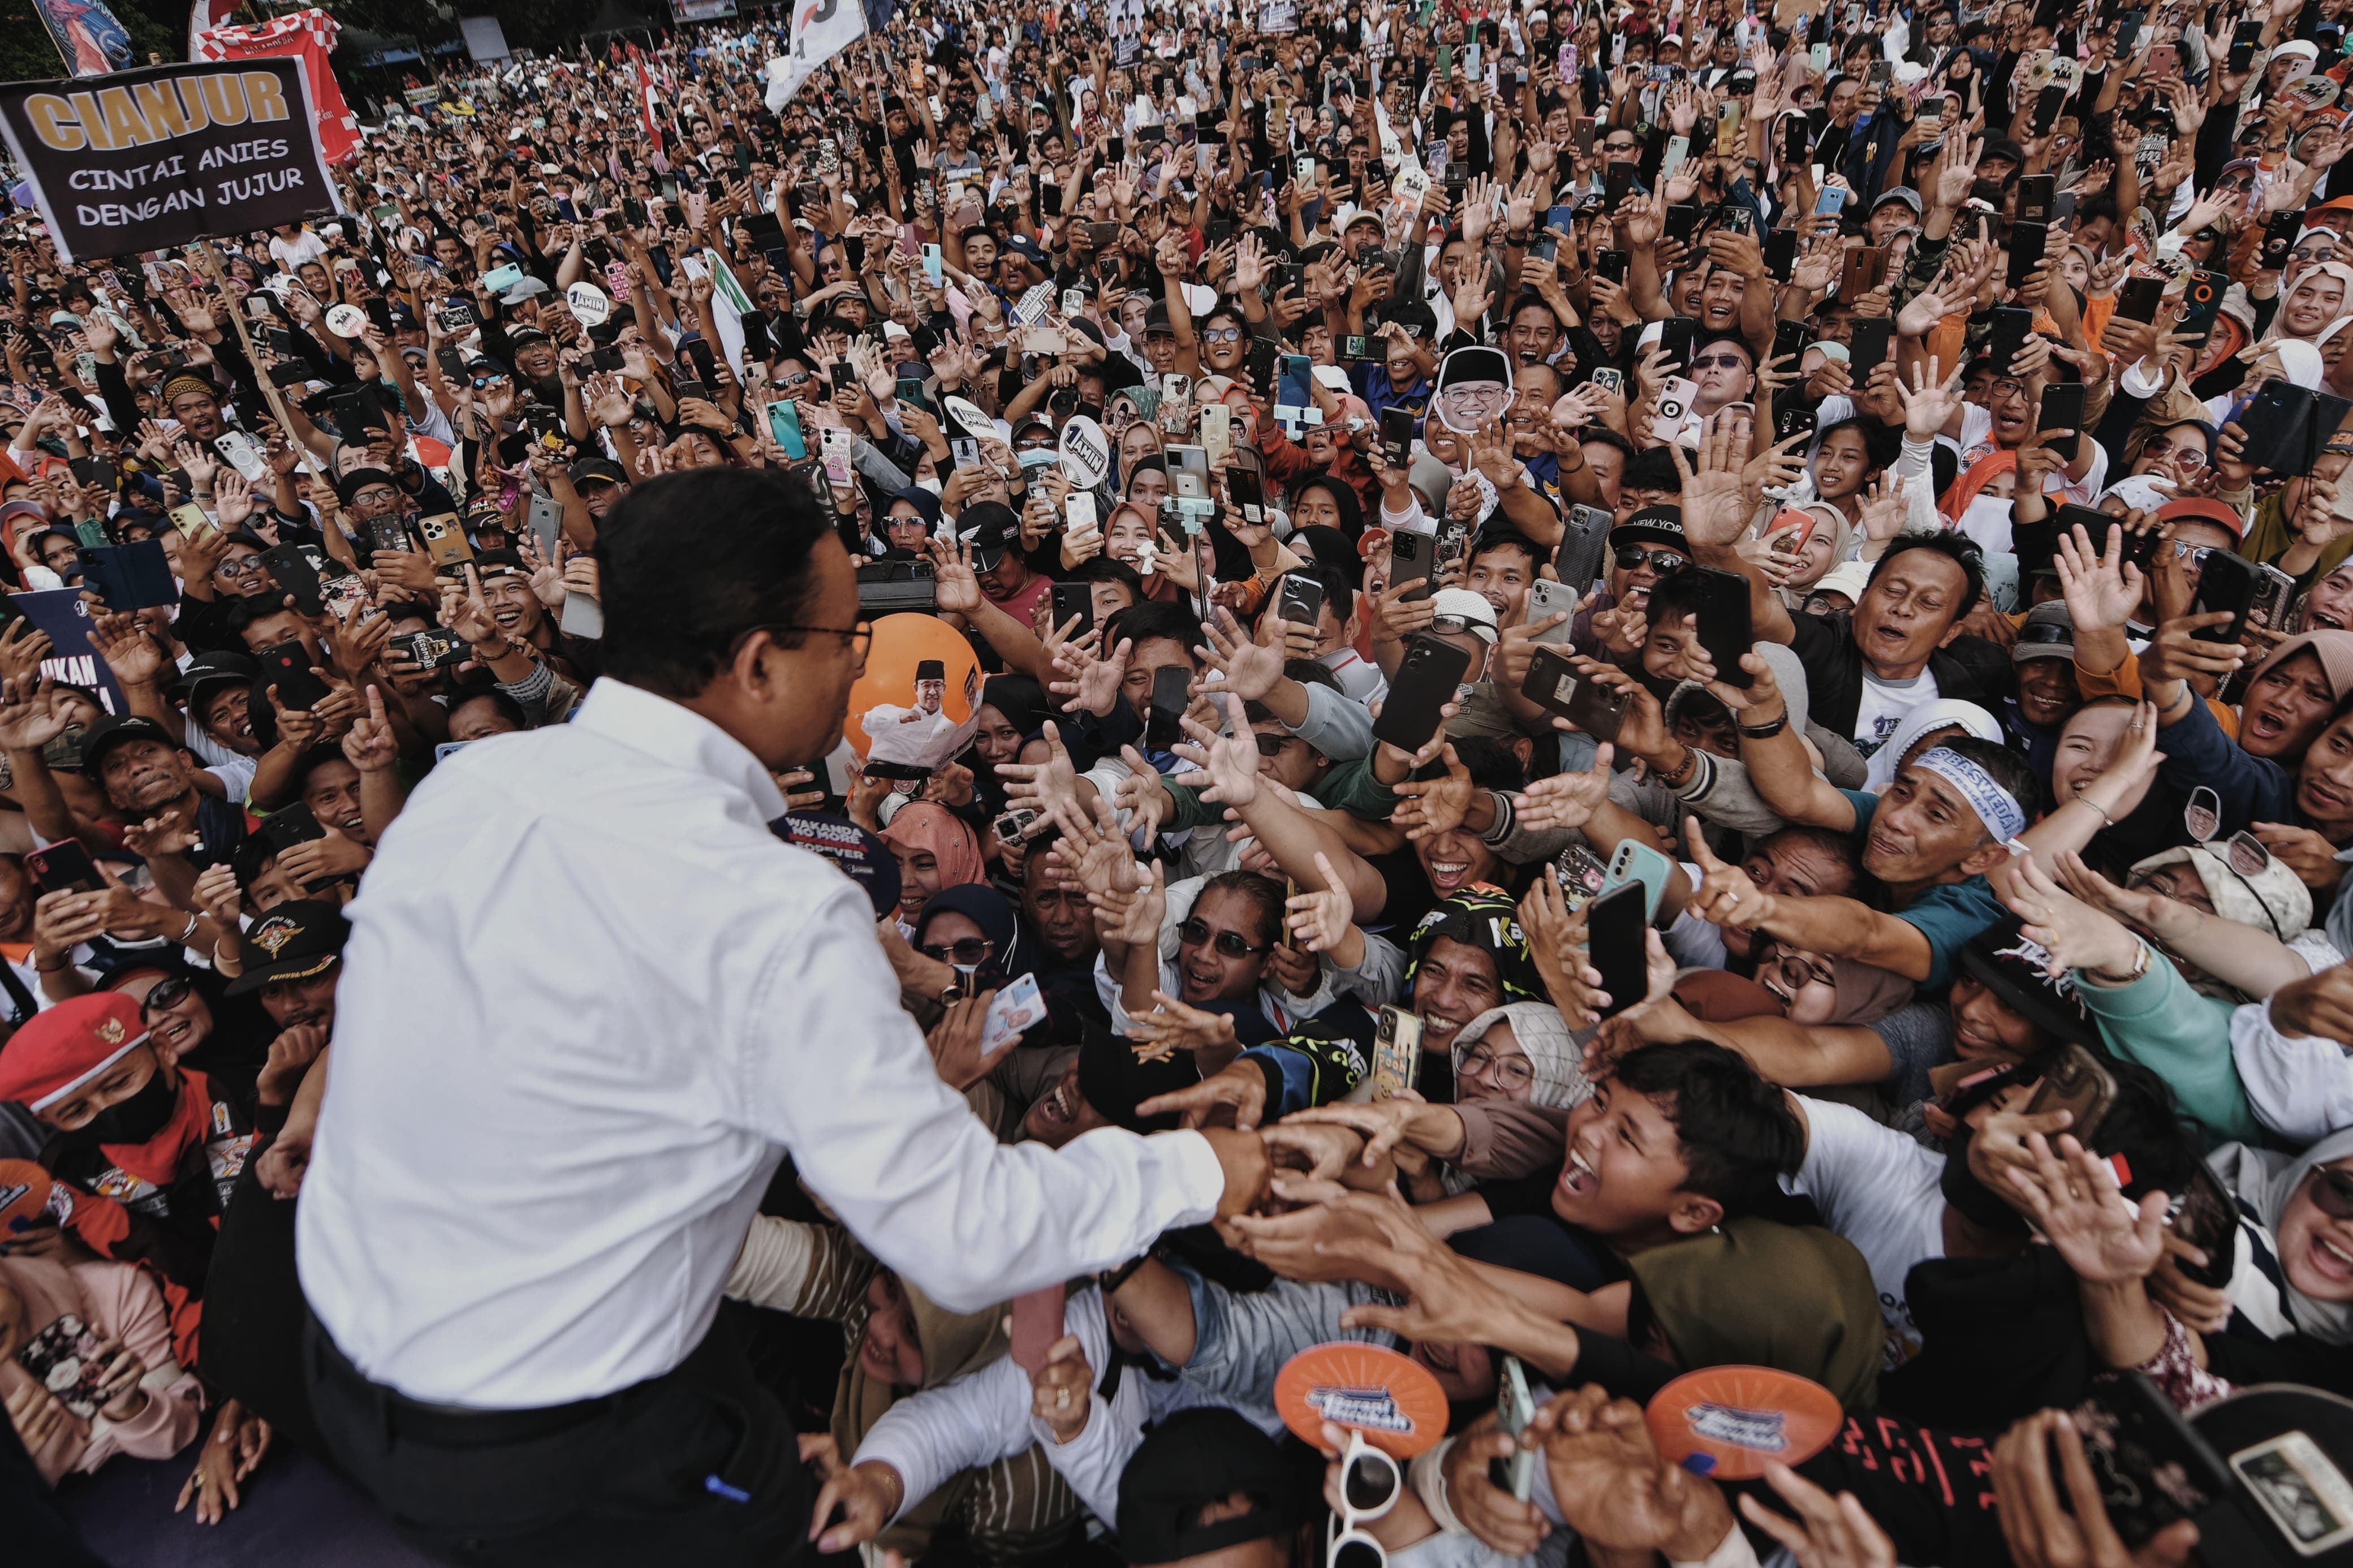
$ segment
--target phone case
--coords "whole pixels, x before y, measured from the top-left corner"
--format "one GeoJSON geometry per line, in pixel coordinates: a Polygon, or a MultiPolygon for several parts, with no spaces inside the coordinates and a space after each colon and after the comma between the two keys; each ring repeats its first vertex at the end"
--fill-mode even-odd
{"type": "Polygon", "coordinates": [[[1674,864],[1662,852],[1629,839],[1620,842],[1609,859],[1605,887],[1615,887],[1638,882],[1645,890],[1645,923],[1656,920],[1674,864]]]}
{"type": "Polygon", "coordinates": [[[47,1325],[16,1352],[19,1364],[75,1415],[86,1421],[96,1415],[107,1363],[98,1355],[103,1339],[73,1314],[66,1313],[47,1325]]]}
{"type": "Polygon", "coordinates": [[[1565,615],[1571,617],[1537,635],[1536,641],[1544,646],[1567,645],[1570,642],[1578,595],[1565,583],[1541,579],[1529,584],[1525,619],[1532,625],[1540,623],[1556,615],[1565,615]]]}
{"type": "MultiPolygon", "coordinates": [[[[1503,1355],[1498,1378],[1497,1424],[1504,1431],[1516,1438],[1535,1415],[1535,1405],[1523,1367],[1515,1356],[1503,1355]]],[[[1537,1451],[1524,1447],[1507,1458],[1491,1460],[1491,1479],[1519,1500],[1525,1503],[1531,1496],[1537,1451]]]]}
{"type": "Polygon", "coordinates": [[[473,560],[473,552],[459,517],[454,513],[441,513],[420,518],[417,525],[429,557],[438,567],[453,567],[473,560]]]}
{"type": "Polygon", "coordinates": [[[2072,1112],[2071,1133],[2088,1147],[2117,1090],[2113,1076],[2081,1045],[2068,1045],[2047,1069],[2025,1109],[2030,1116],[2064,1110],[2072,1112]]]}
{"type": "Polygon", "coordinates": [[[1647,968],[1644,936],[1648,924],[1643,913],[1647,895],[1640,884],[1629,883],[1605,890],[1586,906],[1589,961],[1603,978],[1601,988],[1611,999],[1600,1013],[1606,1018],[1641,1003],[1647,992],[1647,968]]]}
{"type": "Polygon", "coordinates": [[[1374,726],[1374,738],[1411,753],[1426,744],[1440,726],[1441,706],[1451,700],[1469,667],[1470,653],[1421,633],[1409,638],[1406,650],[1374,726]]]}
{"type": "Polygon", "coordinates": [[[992,1000],[984,1019],[980,1045],[981,1055],[989,1056],[1017,1040],[1022,1033],[1045,1020],[1049,1013],[1035,974],[1025,973],[1009,982],[992,1000]]]}
{"type": "Polygon", "coordinates": [[[1374,1045],[1372,1098],[1377,1100],[1391,1098],[1400,1089],[1412,1090],[1418,1082],[1422,1026],[1419,1016],[1390,1005],[1380,1008],[1374,1045]]]}

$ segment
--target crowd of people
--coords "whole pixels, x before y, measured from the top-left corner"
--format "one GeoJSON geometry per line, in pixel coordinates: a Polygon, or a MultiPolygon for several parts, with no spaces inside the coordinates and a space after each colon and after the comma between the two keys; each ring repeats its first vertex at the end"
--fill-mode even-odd
{"type": "MultiPolygon", "coordinates": [[[[1486,1563],[2110,1564],[2344,1561],[2353,1511],[2353,375],[2346,0],[2164,5],[1296,4],[918,5],[797,79],[777,20],[472,68],[372,109],[332,216],[173,252],[62,263],[32,210],[6,219],[0,565],[0,1387],[16,1438],[53,1487],[120,1456],[184,1457],[193,1519],[266,1508],[274,1449],[332,1455],[298,1367],[314,1243],[296,1247],[350,939],[381,843],[471,767],[622,682],[691,696],[711,668],[607,668],[606,637],[660,640],[681,553],[749,564],[776,517],[820,515],[859,568],[856,617],[744,599],[738,620],[866,669],[832,754],[765,780],[780,833],[868,879],[880,948],[944,1082],[998,1142],[1068,1149],[1098,1129],[1239,1128],[1278,1166],[1266,1201],[1071,1286],[1050,1352],[1017,1362],[1007,1308],[937,1301],[784,1165],[725,1273],[723,1322],[820,1479],[809,1547],[951,1563],[1486,1563]],[[1293,1354],[1337,1340],[1405,1352],[1445,1394],[1446,1437],[1380,1473],[1341,1428],[1287,1426],[1275,1384],[1293,1354]],[[1835,1434],[1743,1480],[1662,1449],[1658,1394],[1688,1373],[1762,1366],[1828,1391],[1835,1434]]],[[[639,873],[478,839],[457,858],[550,943],[594,885],[639,873]]],[[[406,986],[497,989],[419,959],[406,986]]]]}

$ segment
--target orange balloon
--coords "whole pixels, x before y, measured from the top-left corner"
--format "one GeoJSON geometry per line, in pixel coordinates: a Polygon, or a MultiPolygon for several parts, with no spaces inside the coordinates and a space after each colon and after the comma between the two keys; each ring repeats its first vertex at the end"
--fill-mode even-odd
{"type": "Polygon", "coordinates": [[[845,733],[862,763],[871,758],[879,741],[884,753],[879,760],[937,766],[964,743],[953,738],[961,731],[965,741],[981,700],[982,679],[976,655],[964,636],[934,616],[904,611],[876,619],[865,668],[851,688],[845,733]]]}

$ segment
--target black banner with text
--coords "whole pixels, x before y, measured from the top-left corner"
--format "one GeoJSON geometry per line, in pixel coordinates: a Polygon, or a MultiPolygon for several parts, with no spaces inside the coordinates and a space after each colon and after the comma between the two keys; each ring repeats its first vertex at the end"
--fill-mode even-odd
{"type": "Polygon", "coordinates": [[[162,66],[91,78],[0,85],[0,132],[33,185],[36,200],[61,254],[70,262],[122,257],[212,237],[264,229],[335,209],[337,202],[319,145],[301,67],[290,58],[162,66]]]}

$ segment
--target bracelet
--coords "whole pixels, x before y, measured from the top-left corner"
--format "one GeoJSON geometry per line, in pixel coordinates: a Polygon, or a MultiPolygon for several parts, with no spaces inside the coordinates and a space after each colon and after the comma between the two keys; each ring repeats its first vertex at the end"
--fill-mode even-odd
{"type": "Polygon", "coordinates": [[[2105,825],[2109,827],[2114,827],[2116,824],[2109,813],[2102,807],[2087,795],[2079,794],[2073,798],[2076,802],[2088,806],[2100,816],[2105,825]]]}
{"type": "Polygon", "coordinates": [[[54,965],[45,964],[36,961],[35,967],[37,973],[60,973],[72,966],[69,956],[68,961],[54,965]]]}
{"type": "Polygon", "coordinates": [[[200,926],[200,918],[194,913],[189,913],[187,925],[177,940],[179,945],[185,947],[196,933],[200,926]]]}
{"type": "Polygon", "coordinates": [[[2144,941],[2138,941],[2137,946],[2134,965],[2128,973],[2119,976],[2104,970],[2094,970],[2094,973],[2100,979],[2119,986],[2134,984],[2145,977],[2149,968],[2149,945],[2144,941]]]}
{"type": "Polygon", "coordinates": [[[1696,768],[1697,753],[1694,749],[1687,747],[1685,758],[1681,765],[1672,772],[1658,775],[1659,781],[1662,785],[1671,789],[1678,788],[1688,780],[1696,768]]]}
{"type": "Polygon", "coordinates": [[[1789,715],[1785,704],[1784,710],[1770,721],[1757,725],[1736,724],[1737,732],[1746,738],[1767,739],[1781,734],[1788,727],[1789,715]]]}

